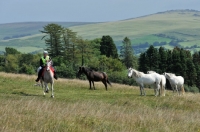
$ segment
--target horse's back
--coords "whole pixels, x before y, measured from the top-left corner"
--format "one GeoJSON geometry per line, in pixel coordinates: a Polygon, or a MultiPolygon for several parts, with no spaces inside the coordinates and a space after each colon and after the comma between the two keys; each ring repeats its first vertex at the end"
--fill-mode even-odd
{"type": "Polygon", "coordinates": [[[107,74],[106,74],[102,72],[94,71],[90,71],[88,78],[89,79],[90,79],[94,81],[100,81],[104,79],[107,79],[107,74]]]}
{"type": "Polygon", "coordinates": [[[178,81],[180,85],[184,84],[184,78],[181,76],[176,76],[178,81]]]}
{"type": "Polygon", "coordinates": [[[160,75],[159,77],[157,73],[152,73],[150,74],[143,74],[142,77],[137,79],[138,81],[138,82],[151,85],[151,84],[155,84],[153,83],[157,82],[159,83],[161,80],[160,75]]]}

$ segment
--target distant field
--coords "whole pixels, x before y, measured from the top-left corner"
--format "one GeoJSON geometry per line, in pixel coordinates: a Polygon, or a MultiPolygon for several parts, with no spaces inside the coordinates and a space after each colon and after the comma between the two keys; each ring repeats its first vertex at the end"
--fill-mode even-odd
{"type": "MultiPolygon", "coordinates": [[[[180,45],[185,47],[187,46],[191,46],[195,45],[200,46],[200,23],[199,25],[200,17],[200,12],[192,10],[176,10],[170,11],[163,12],[141,17],[130,19],[118,21],[99,23],[94,23],[64,22],[62,23],[54,22],[65,27],[69,28],[77,33],[77,34],[85,39],[91,40],[97,38],[101,38],[105,35],[110,35],[113,39],[116,45],[117,46],[121,46],[122,42],[125,37],[129,37],[133,45],[137,45],[138,44],[147,42],[151,44],[156,41],[161,42],[165,42],[169,43],[172,40],[181,40],[180,45]],[[153,36],[161,34],[165,36],[163,37],[153,36]]],[[[43,26],[52,22],[37,22],[33,23],[22,23],[4,24],[0,24],[0,46],[17,46],[21,47],[26,45],[35,47],[40,48],[44,48],[45,46],[44,42],[41,38],[40,30],[43,30],[43,26]],[[23,35],[25,34],[30,34],[29,36],[18,38],[20,39],[12,39],[7,42],[1,40],[6,36],[11,37],[14,35],[23,35]]],[[[166,48],[168,47],[166,44],[166,48]]]]}
{"type": "Polygon", "coordinates": [[[113,87],[108,87],[108,91],[106,91],[102,83],[95,83],[97,90],[89,90],[89,84],[87,80],[69,79],[59,79],[55,81],[54,90],[55,99],[50,98],[50,93],[47,93],[44,98],[42,90],[40,87],[34,86],[36,76],[32,76],[20,74],[10,74],[1,72],[0,84],[0,118],[1,122],[0,127],[0,131],[18,131],[22,132],[33,131],[44,131],[53,132],[57,131],[62,132],[66,131],[69,132],[108,131],[117,132],[127,131],[136,132],[142,132],[146,131],[151,132],[155,131],[168,132],[198,132],[200,129],[200,94],[187,93],[183,96],[173,95],[172,91],[167,91],[166,96],[164,97],[155,97],[152,89],[145,88],[147,95],[145,96],[139,96],[139,88],[135,86],[122,85],[113,83],[113,87]]]}

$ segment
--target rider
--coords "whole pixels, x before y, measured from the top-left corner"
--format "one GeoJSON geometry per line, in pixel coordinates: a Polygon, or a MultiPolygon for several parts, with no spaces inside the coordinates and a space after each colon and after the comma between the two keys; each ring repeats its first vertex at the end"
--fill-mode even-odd
{"type": "MultiPolygon", "coordinates": [[[[40,66],[41,68],[38,73],[38,78],[34,81],[38,82],[39,81],[41,76],[42,76],[42,72],[45,67],[46,63],[52,59],[50,58],[47,51],[44,51],[43,53],[43,57],[40,58],[40,66]]],[[[57,81],[57,78],[55,70],[54,71],[54,77],[57,81]]]]}

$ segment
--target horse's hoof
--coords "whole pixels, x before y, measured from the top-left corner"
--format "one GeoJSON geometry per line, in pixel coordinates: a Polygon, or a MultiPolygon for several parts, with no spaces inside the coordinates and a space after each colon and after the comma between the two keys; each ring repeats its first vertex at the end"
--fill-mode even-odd
{"type": "Polygon", "coordinates": [[[47,90],[44,92],[49,93],[49,91],[47,90]]]}
{"type": "Polygon", "coordinates": [[[54,98],[54,95],[51,95],[52,98],[54,98]]]}

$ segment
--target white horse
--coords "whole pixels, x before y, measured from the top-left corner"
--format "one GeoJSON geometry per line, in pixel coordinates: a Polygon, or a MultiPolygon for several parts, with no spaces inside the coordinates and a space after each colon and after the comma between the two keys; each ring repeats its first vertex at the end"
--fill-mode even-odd
{"type": "Polygon", "coordinates": [[[158,96],[158,91],[160,96],[159,88],[160,89],[161,86],[162,88],[161,82],[162,84],[162,80],[159,74],[155,73],[150,74],[146,74],[142,72],[140,72],[132,68],[129,68],[128,71],[128,77],[133,77],[135,81],[139,84],[140,88],[140,91],[141,95],[145,95],[144,86],[145,85],[153,85],[154,87],[155,96],[158,96]]]}
{"type": "Polygon", "coordinates": [[[168,79],[173,90],[173,93],[176,89],[178,95],[180,95],[180,92],[181,90],[183,95],[185,91],[184,90],[184,78],[181,76],[176,76],[175,74],[171,73],[167,73],[165,72],[164,74],[167,79],[168,79]]]}
{"type": "MultiPolygon", "coordinates": [[[[162,82],[162,86],[160,90],[161,90],[161,95],[165,96],[165,92],[166,82],[166,77],[164,75],[158,74],[161,76],[162,82]]],[[[155,71],[147,71],[147,74],[156,73],[155,71]]]]}
{"type": "Polygon", "coordinates": [[[53,89],[54,79],[54,75],[53,70],[51,65],[52,63],[52,61],[48,61],[50,62],[47,62],[46,67],[44,69],[43,77],[40,78],[40,82],[42,86],[43,90],[43,91],[44,96],[46,92],[47,94],[49,90],[48,86],[48,83],[50,83],[51,87],[51,97],[54,98],[54,92],[53,94],[54,87],[53,89]]]}

